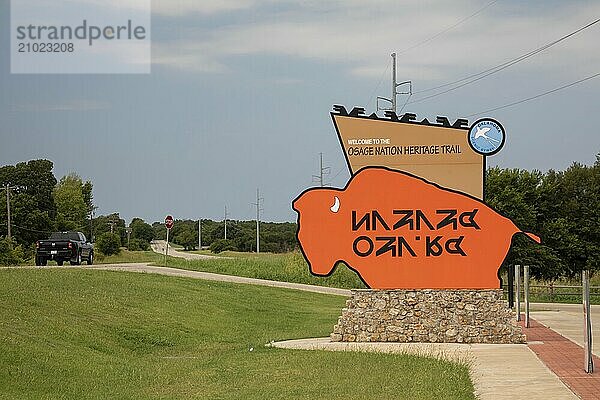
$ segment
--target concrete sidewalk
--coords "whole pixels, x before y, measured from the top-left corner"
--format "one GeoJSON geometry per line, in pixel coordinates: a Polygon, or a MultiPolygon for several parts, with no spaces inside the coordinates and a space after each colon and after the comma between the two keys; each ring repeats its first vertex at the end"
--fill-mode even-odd
{"type": "MultiPolygon", "coordinates": [[[[600,375],[597,373],[587,374],[584,370],[583,366],[584,362],[584,352],[583,348],[565,337],[541,324],[533,319],[531,319],[529,328],[523,328],[528,340],[528,346],[549,369],[554,373],[575,393],[583,399],[596,399],[600,398],[600,375]]],[[[600,364],[600,358],[593,356],[595,366],[600,364]]],[[[521,321],[523,326],[525,321],[521,321]]]]}
{"type": "MultiPolygon", "coordinates": [[[[225,282],[256,285],[298,290],[307,291],[317,293],[344,296],[350,296],[350,290],[312,285],[251,278],[197,271],[186,270],[168,267],[152,266],[145,264],[116,264],[112,265],[95,265],[88,267],[83,267],[83,269],[91,269],[147,273],[152,273],[164,275],[225,282]]],[[[82,268],[80,267],[56,267],[59,268],[82,268]]]]}
{"type": "MultiPolygon", "coordinates": [[[[530,316],[538,322],[551,329],[579,345],[583,347],[583,333],[584,329],[583,310],[583,306],[579,304],[541,303],[532,303],[531,306],[530,316]]],[[[592,339],[593,354],[600,355],[600,305],[591,305],[592,330],[593,334],[592,339]]]]}
{"type": "Polygon", "coordinates": [[[475,388],[475,393],[481,400],[510,399],[547,400],[554,399],[575,399],[579,398],[548,369],[526,345],[459,344],[447,343],[348,343],[332,342],[327,338],[316,338],[271,343],[272,347],[291,349],[341,351],[362,351],[413,354],[445,359],[452,361],[465,362],[470,366],[470,372],[475,388]]]}

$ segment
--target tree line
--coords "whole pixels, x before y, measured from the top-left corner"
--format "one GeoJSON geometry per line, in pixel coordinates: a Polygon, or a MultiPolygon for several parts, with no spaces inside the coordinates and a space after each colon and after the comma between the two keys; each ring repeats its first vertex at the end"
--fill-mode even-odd
{"type": "MultiPolygon", "coordinates": [[[[225,221],[216,221],[209,219],[201,219],[201,232],[199,232],[198,220],[176,220],[170,235],[170,241],[182,246],[187,250],[197,249],[199,245],[199,235],[201,235],[203,248],[207,248],[216,253],[224,251],[256,252],[256,221],[249,221],[227,220],[227,239],[225,239],[225,221]]],[[[260,222],[260,251],[275,253],[289,252],[297,248],[296,231],[298,226],[294,223],[284,222],[282,223],[260,222]]],[[[164,240],[167,236],[164,224],[156,222],[153,226],[156,238],[164,240]]]]}
{"type": "MultiPolygon", "coordinates": [[[[510,218],[522,229],[540,235],[543,244],[538,245],[521,235],[515,235],[513,245],[502,268],[512,264],[530,265],[533,277],[549,280],[561,277],[575,277],[585,268],[593,273],[600,270],[600,153],[591,166],[574,163],[564,171],[551,170],[544,173],[534,170],[491,168],[486,171],[485,188],[486,202],[500,213],[510,218]]],[[[126,221],[117,213],[94,217],[93,185],[72,172],[59,180],[53,174],[53,162],[46,160],[31,161],[0,167],[0,193],[4,202],[6,184],[10,187],[11,200],[12,242],[7,242],[7,208],[0,205],[0,263],[9,263],[1,258],[11,248],[21,248],[16,257],[30,258],[35,250],[35,242],[48,236],[52,231],[79,230],[91,238],[112,235],[113,246],[127,245],[133,250],[147,250],[152,239],[165,239],[166,230],[163,223],[157,221],[151,225],[139,218],[134,218],[129,225],[131,231],[128,237],[126,221]]],[[[256,251],[256,221],[228,221],[226,240],[224,222],[202,218],[202,245],[216,252],[228,250],[247,252],[256,251]]],[[[262,222],[260,226],[260,250],[264,252],[287,252],[298,248],[295,223],[278,223],[262,222]]],[[[169,239],[189,250],[198,248],[198,220],[176,220],[169,239]]]]}
{"type": "Polygon", "coordinates": [[[500,213],[512,219],[522,230],[532,232],[541,237],[542,244],[538,245],[521,235],[516,235],[513,240],[513,246],[503,266],[518,264],[530,266],[532,275],[538,279],[551,280],[561,277],[573,278],[579,276],[582,270],[589,270],[593,273],[600,269],[600,154],[598,154],[595,163],[590,166],[574,163],[564,171],[551,170],[547,172],[494,168],[488,169],[485,182],[486,202],[500,213]]]}
{"type": "MultiPolygon", "coordinates": [[[[53,163],[48,160],[33,160],[0,167],[0,188],[4,205],[7,187],[10,195],[11,239],[8,239],[8,207],[0,207],[0,263],[10,264],[20,260],[32,258],[35,251],[35,241],[45,239],[54,231],[81,231],[91,240],[98,238],[99,249],[109,253],[117,251],[122,244],[126,244],[126,224],[118,213],[94,217],[95,206],[93,202],[93,185],[91,181],[84,181],[75,173],[69,173],[58,181],[53,172],[53,163]],[[102,244],[107,241],[112,244],[111,251],[102,244]]],[[[135,249],[149,249],[149,243],[153,238],[153,231],[151,226],[140,219],[136,217],[130,225],[132,232],[130,245],[135,249]]]]}

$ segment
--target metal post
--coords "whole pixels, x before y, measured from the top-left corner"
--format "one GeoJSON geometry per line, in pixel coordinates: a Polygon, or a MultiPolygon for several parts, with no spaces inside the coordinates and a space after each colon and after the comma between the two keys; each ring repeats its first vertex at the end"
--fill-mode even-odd
{"type": "Polygon", "coordinates": [[[6,184],[6,193],[7,213],[7,236],[9,240],[10,241],[12,237],[11,232],[11,220],[10,199],[10,188],[9,184],[6,184]]]}
{"type": "Polygon", "coordinates": [[[165,266],[167,266],[168,246],[169,248],[169,229],[167,229],[166,235],[166,239],[165,256],[164,258],[165,262],[165,266]]]}
{"type": "Polygon", "coordinates": [[[94,212],[93,207],[90,213],[90,233],[89,240],[92,244],[93,242],[93,222],[94,212]]]}
{"type": "Polygon", "coordinates": [[[228,215],[227,210],[227,206],[225,206],[224,224],[224,239],[227,240],[227,219],[228,215]]]}
{"type": "Polygon", "coordinates": [[[393,58],[392,65],[392,91],[391,96],[392,110],[395,114],[397,111],[397,103],[396,99],[397,91],[397,87],[396,66],[396,53],[392,53],[391,56],[393,58]]]}
{"type": "Polygon", "coordinates": [[[507,293],[509,308],[513,309],[514,305],[514,266],[509,264],[508,269],[507,289],[507,293]]]}
{"type": "Polygon", "coordinates": [[[524,291],[525,311],[525,327],[528,328],[530,327],[529,310],[529,266],[524,266],[523,269],[524,269],[523,273],[524,277],[523,276],[524,282],[524,291]]]}
{"type": "Polygon", "coordinates": [[[516,265],[514,266],[515,270],[515,297],[516,303],[517,321],[521,321],[520,310],[520,265],[516,265]]]}
{"type": "Polygon", "coordinates": [[[326,175],[330,173],[331,169],[330,167],[324,167],[323,164],[323,154],[321,151],[320,156],[319,171],[319,175],[313,175],[313,183],[314,181],[318,182],[321,187],[325,186],[324,175],[326,175]]]}
{"type": "Polygon", "coordinates": [[[199,240],[198,245],[199,243],[199,249],[197,250],[202,250],[202,246],[201,233],[201,217],[199,220],[199,227],[198,231],[199,235],[199,240]]]}
{"type": "Polygon", "coordinates": [[[261,207],[260,209],[261,200],[265,200],[264,199],[260,197],[259,189],[257,189],[257,199],[256,203],[252,203],[256,208],[256,252],[260,254],[260,215],[261,207]]]}
{"type": "Polygon", "coordinates": [[[257,205],[256,224],[256,243],[257,253],[260,253],[260,233],[259,235],[260,227],[260,199],[259,190],[257,187],[257,200],[256,207],[257,205]]]}
{"type": "Polygon", "coordinates": [[[320,156],[320,169],[319,167],[320,173],[320,186],[322,187],[324,186],[323,175],[323,154],[321,151],[320,156]]]}
{"type": "Polygon", "coordinates": [[[130,250],[130,236],[133,228],[129,227],[127,229],[126,227],[127,241],[127,249],[130,250]]]}
{"type": "Polygon", "coordinates": [[[594,365],[593,366],[592,345],[592,331],[590,307],[590,297],[589,274],[589,270],[584,270],[582,273],[583,299],[584,325],[584,369],[586,373],[593,373],[594,365]]]}

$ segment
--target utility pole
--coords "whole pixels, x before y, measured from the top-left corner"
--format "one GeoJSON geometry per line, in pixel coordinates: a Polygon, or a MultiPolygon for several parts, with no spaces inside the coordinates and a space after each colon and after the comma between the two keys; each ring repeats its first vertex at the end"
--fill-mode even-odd
{"type": "Polygon", "coordinates": [[[11,221],[10,200],[10,191],[11,187],[7,183],[6,186],[6,194],[7,214],[7,236],[10,242],[11,238],[11,221]]]}
{"type": "Polygon", "coordinates": [[[98,208],[94,206],[91,210],[90,213],[90,231],[89,242],[92,243],[94,242],[94,236],[93,223],[95,212],[95,210],[98,208]]]}
{"type": "Polygon", "coordinates": [[[127,239],[127,248],[129,251],[130,247],[130,236],[132,232],[132,228],[131,227],[127,227],[126,229],[127,239]]]}
{"type": "Polygon", "coordinates": [[[319,175],[313,175],[313,182],[319,182],[321,187],[325,186],[324,179],[324,175],[330,174],[331,168],[329,167],[324,167],[323,164],[323,154],[322,152],[318,154],[320,154],[320,158],[319,175]]]}
{"type": "Polygon", "coordinates": [[[396,53],[391,53],[392,59],[392,88],[391,92],[392,94],[391,99],[392,109],[395,113],[396,112],[397,108],[397,100],[396,96],[397,84],[396,63],[396,53]]]}
{"type": "Polygon", "coordinates": [[[227,207],[225,204],[224,221],[224,239],[227,240],[227,222],[228,214],[227,207]]]}
{"type": "Polygon", "coordinates": [[[256,206],[256,252],[260,254],[260,211],[262,210],[260,207],[261,200],[264,200],[264,198],[261,198],[259,193],[259,189],[257,188],[257,199],[256,203],[251,203],[256,206]]]}
{"type": "Polygon", "coordinates": [[[114,226],[118,224],[119,220],[116,214],[113,214],[109,216],[109,220],[106,224],[110,225],[110,233],[113,234],[114,232],[114,226]],[[117,220],[115,220],[115,217],[117,217],[117,220]]]}
{"type": "Polygon", "coordinates": [[[392,61],[392,70],[391,97],[389,98],[378,96],[376,100],[376,107],[378,111],[392,111],[397,114],[397,95],[412,95],[412,81],[409,80],[397,83],[396,60],[396,53],[391,53],[392,61]],[[379,101],[382,100],[391,104],[391,107],[379,107],[379,101]],[[404,92],[398,92],[398,86],[408,85],[408,91],[404,92]]]}
{"type": "Polygon", "coordinates": [[[198,231],[199,237],[198,242],[199,246],[198,250],[202,250],[202,246],[201,233],[201,217],[199,220],[199,226],[198,231]]]}

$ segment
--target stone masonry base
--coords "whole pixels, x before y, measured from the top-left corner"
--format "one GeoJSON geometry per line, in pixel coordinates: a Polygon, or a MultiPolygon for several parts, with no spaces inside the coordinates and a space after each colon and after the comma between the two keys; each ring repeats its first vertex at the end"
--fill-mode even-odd
{"type": "Polygon", "coordinates": [[[525,343],[525,337],[516,321],[516,315],[502,299],[501,289],[483,290],[352,290],[352,295],[342,312],[331,336],[333,342],[409,342],[454,343],[525,343]]]}

